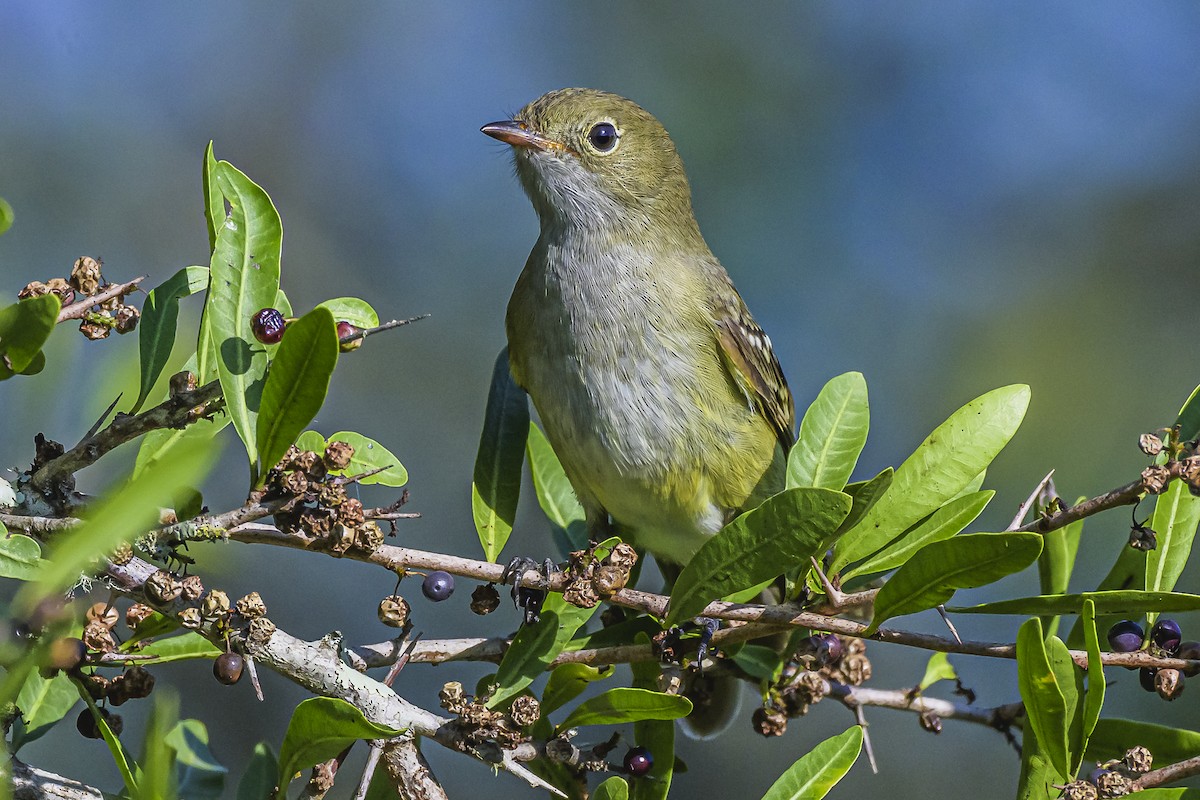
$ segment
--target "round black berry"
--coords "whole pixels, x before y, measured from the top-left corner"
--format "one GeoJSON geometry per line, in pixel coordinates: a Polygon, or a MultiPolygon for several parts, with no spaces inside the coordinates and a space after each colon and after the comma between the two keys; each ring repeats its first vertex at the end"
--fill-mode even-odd
{"type": "Polygon", "coordinates": [[[1140,649],[1143,641],[1143,630],[1138,624],[1130,620],[1122,620],[1111,627],[1106,636],[1112,652],[1133,652],[1140,649]]]}
{"type": "Polygon", "coordinates": [[[282,338],[286,324],[283,314],[275,308],[263,308],[253,316],[251,323],[252,330],[256,339],[265,344],[277,344],[282,338]]]}
{"type": "Polygon", "coordinates": [[[237,653],[226,652],[216,658],[213,667],[214,677],[221,683],[225,685],[233,685],[240,681],[244,666],[244,657],[237,653]]]}
{"type": "Polygon", "coordinates": [[[635,776],[642,776],[647,774],[653,766],[653,755],[647,748],[638,746],[629,749],[624,758],[624,766],[627,772],[635,776]]]}
{"type": "Polygon", "coordinates": [[[1145,691],[1152,692],[1156,692],[1155,681],[1155,677],[1157,670],[1152,668],[1143,667],[1139,669],[1139,681],[1141,686],[1145,691]]]}
{"type": "Polygon", "coordinates": [[[1150,635],[1151,641],[1160,648],[1168,653],[1173,653],[1178,649],[1181,639],[1181,629],[1176,621],[1169,619],[1160,619],[1151,628],[1150,635]]]}
{"type": "MultiPolygon", "coordinates": [[[[77,718],[76,725],[78,732],[86,738],[95,739],[101,739],[103,735],[94,715],[89,708],[84,708],[77,718]]],[[[113,734],[119,736],[123,728],[123,721],[119,715],[113,714],[104,708],[98,706],[97,711],[106,722],[113,734]]]]}
{"type": "Polygon", "coordinates": [[[422,592],[427,599],[436,602],[441,602],[450,597],[454,590],[454,577],[447,572],[438,570],[430,573],[426,576],[422,584],[422,592]]]}
{"type": "Polygon", "coordinates": [[[609,152],[615,148],[619,140],[619,135],[614,125],[608,122],[602,122],[593,126],[588,133],[588,141],[595,149],[601,152],[609,152]]]}

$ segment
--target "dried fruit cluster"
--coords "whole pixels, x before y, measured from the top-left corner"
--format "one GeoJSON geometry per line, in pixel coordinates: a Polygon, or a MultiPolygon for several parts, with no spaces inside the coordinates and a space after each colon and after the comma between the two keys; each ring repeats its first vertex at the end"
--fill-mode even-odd
{"type": "Polygon", "coordinates": [[[453,681],[445,684],[439,694],[439,701],[442,708],[458,717],[454,722],[461,740],[467,746],[495,742],[506,749],[532,738],[522,731],[538,721],[541,715],[539,702],[529,694],[515,697],[507,711],[489,709],[486,704],[489,698],[467,695],[461,683],[453,681]]]}
{"type": "Polygon", "coordinates": [[[323,543],[330,552],[340,555],[353,548],[370,553],[383,543],[384,533],[374,521],[365,519],[362,501],[348,496],[345,489],[348,479],[330,475],[330,471],[344,470],[349,466],[354,452],[353,447],[341,441],[330,441],[323,454],[300,450],[293,445],[277,465],[267,475],[267,499],[291,498],[295,501],[274,515],[276,526],[285,533],[301,532],[323,543]]]}
{"type": "MultiPolygon", "coordinates": [[[[37,281],[30,282],[18,294],[19,299],[50,294],[56,294],[64,307],[75,301],[76,291],[87,297],[92,297],[109,286],[102,275],[102,261],[89,256],[82,256],[76,260],[68,278],[54,277],[45,282],[37,281]]],[[[140,318],[140,312],[136,307],[124,303],[125,295],[118,295],[99,302],[83,316],[79,330],[90,340],[104,339],[114,330],[121,335],[135,330],[140,318]]]]}
{"type": "Polygon", "coordinates": [[[783,670],[780,680],[769,690],[764,705],[756,710],[752,719],[753,728],[763,736],[780,736],[786,731],[788,718],[806,715],[809,708],[829,694],[834,684],[849,685],[860,685],[871,677],[872,669],[870,661],[865,654],[866,643],[861,639],[848,637],[844,638],[832,633],[815,633],[802,640],[795,653],[783,670]]]}

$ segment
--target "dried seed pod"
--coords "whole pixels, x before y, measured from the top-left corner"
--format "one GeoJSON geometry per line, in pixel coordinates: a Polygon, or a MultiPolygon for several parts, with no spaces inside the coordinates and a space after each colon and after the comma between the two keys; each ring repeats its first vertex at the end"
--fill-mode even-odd
{"type": "Polygon", "coordinates": [[[1153,465],[1144,469],[1141,474],[1141,481],[1147,492],[1151,494],[1161,494],[1165,489],[1170,479],[1170,472],[1167,467],[1159,465],[1153,465]]]}
{"type": "Polygon", "coordinates": [[[757,733],[765,737],[773,737],[782,736],[787,730],[788,718],[783,712],[773,708],[760,707],[754,710],[752,717],[752,724],[757,733]]]}
{"type": "Polygon", "coordinates": [[[379,620],[389,627],[401,628],[408,623],[410,612],[410,606],[402,596],[392,595],[384,598],[380,602],[377,613],[379,620]]]}
{"type": "Polygon", "coordinates": [[[362,524],[365,520],[362,502],[355,498],[347,498],[338,506],[336,511],[338,519],[344,524],[355,529],[362,524]]]}
{"type": "Polygon", "coordinates": [[[178,614],[177,618],[181,626],[190,630],[197,630],[202,626],[203,622],[199,608],[189,607],[181,610],[178,614]]]}
{"type": "Polygon", "coordinates": [[[327,482],[321,484],[317,495],[317,501],[319,505],[332,509],[341,505],[347,498],[344,486],[339,483],[333,483],[327,482]]]}
{"type": "Polygon", "coordinates": [[[1094,781],[1101,797],[1119,797],[1131,793],[1131,780],[1116,770],[1100,770],[1094,781]]]}
{"type": "Polygon", "coordinates": [[[629,578],[628,569],[613,565],[605,565],[596,568],[592,582],[593,587],[601,597],[608,597],[626,586],[629,578]]]}
{"type": "Polygon", "coordinates": [[[125,621],[127,626],[131,629],[135,629],[145,620],[155,613],[153,609],[149,606],[141,603],[135,603],[126,610],[125,621]]]}
{"type": "Polygon", "coordinates": [[[49,293],[50,290],[46,283],[39,281],[32,281],[19,291],[17,296],[19,300],[42,296],[49,293]]]}
{"type": "Polygon", "coordinates": [[[264,644],[268,642],[276,630],[275,624],[266,617],[259,617],[251,620],[249,627],[248,637],[251,642],[257,644],[264,644]]]}
{"type": "Polygon", "coordinates": [[[1154,434],[1148,433],[1144,433],[1139,437],[1138,444],[1139,448],[1145,455],[1154,456],[1161,452],[1163,448],[1163,443],[1160,437],[1154,434]]]}
{"type": "Polygon", "coordinates": [[[75,292],[66,279],[56,277],[49,280],[45,285],[49,292],[58,296],[63,306],[69,305],[74,299],[75,292]]]}
{"type": "Polygon", "coordinates": [[[513,723],[519,727],[527,727],[537,722],[541,714],[540,705],[536,698],[529,695],[518,695],[513,701],[509,711],[509,716],[513,723]]]}
{"type": "Polygon", "coordinates": [[[344,470],[350,465],[354,452],[354,448],[350,445],[341,441],[331,441],[327,443],[324,453],[323,460],[329,470],[344,470]]]}
{"type": "Polygon", "coordinates": [[[114,564],[120,566],[126,565],[132,560],[134,553],[132,546],[126,542],[118,545],[110,555],[110,561],[114,564]]]}
{"type": "Polygon", "coordinates": [[[608,557],[605,559],[605,563],[614,566],[623,568],[627,570],[636,564],[638,558],[636,550],[630,545],[622,542],[614,546],[608,557]]]}
{"type": "Polygon", "coordinates": [[[100,622],[106,627],[111,629],[116,626],[120,618],[120,613],[116,607],[105,602],[97,602],[90,606],[85,615],[88,622],[100,622]]]}
{"type": "Polygon", "coordinates": [[[367,520],[363,524],[359,526],[355,534],[355,545],[358,549],[368,553],[373,552],[383,544],[385,536],[378,524],[371,520],[367,520]]]}
{"type": "Polygon", "coordinates": [[[329,548],[332,553],[339,556],[345,553],[354,545],[356,533],[355,529],[341,523],[336,523],[329,535],[329,548]]]}
{"type": "Polygon", "coordinates": [[[309,489],[309,483],[308,479],[304,473],[297,470],[283,474],[280,484],[280,488],[282,493],[288,496],[297,497],[304,495],[309,489]]]}
{"type": "Polygon", "coordinates": [[[439,693],[439,703],[442,708],[451,713],[461,714],[468,704],[467,697],[463,685],[457,681],[451,681],[444,684],[439,693]]]}
{"type": "Polygon", "coordinates": [[[155,678],[148,670],[139,666],[134,666],[127,669],[122,676],[126,694],[131,698],[143,698],[149,696],[155,686],[155,678]]]}
{"type": "Polygon", "coordinates": [[[181,597],[190,602],[198,599],[204,594],[204,587],[201,578],[197,575],[187,575],[180,581],[181,597]]]}
{"type": "Polygon", "coordinates": [[[103,264],[99,260],[89,256],[82,256],[75,261],[69,279],[70,285],[84,294],[90,296],[97,292],[103,279],[101,269],[103,264]]]}
{"type": "Polygon", "coordinates": [[[81,323],[79,329],[82,334],[87,338],[94,341],[106,338],[110,335],[112,328],[106,324],[88,319],[84,319],[81,323]]]}
{"type": "Polygon", "coordinates": [[[1097,787],[1093,784],[1084,780],[1078,780],[1067,784],[1062,787],[1062,800],[1098,800],[1099,794],[1097,787]]]}
{"type": "Polygon", "coordinates": [[[116,649],[116,644],[109,627],[98,621],[92,621],[85,626],[82,636],[82,640],[89,650],[104,653],[111,652],[116,649]]]}
{"type": "Polygon", "coordinates": [[[1182,694],[1185,687],[1185,678],[1180,670],[1170,668],[1158,669],[1154,677],[1154,688],[1156,692],[1163,700],[1172,701],[1176,699],[1182,694]]]}
{"type": "Polygon", "coordinates": [[[500,602],[499,594],[493,583],[478,585],[472,593],[470,607],[473,612],[479,615],[486,615],[496,610],[500,602]]]}
{"type": "Polygon", "coordinates": [[[168,604],[179,598],[182,592],[182,587],[168,571],[159,569],[146,580],[143,586],[143,590],[147,598],[153,603],[160,605],[168,604]]]}
{"type": "Polygon", "coordinates": [[[209,622],[226,617],[230,611],[230,599],[224,591],[215,588],[207,594],[201,604],[200,610],[202,618],[209,622]]]}
{"type": "Polygon", "coordinates": [[[322,538],[328,535],[332,530],[334,523],[334,517],[331,512],[325,509],[306,509],[301,513],[300,526],[313,537],[322,538]]]}
{"type": "Polygon", "coordinates": [[[1149,749],[1143,746],[1135,746],[1127,751],[1124,756],[1122,762],[1126,769],[1136,774],[1143,774],[1151,771],[1153,763],[1153,757],[1149,749]]]}
{"type": "Polygon", "coordinates": [[[252,592],[239,599],[236,604],[236,608],[239,614],[249,619],[253,619],[264,615],[266,610],[265,603],[258,592],[252,592]]]}
{"type": "Polygon", "coordinates": [[[128,305],[119,305],[114,312],[115,328],[118,334],[125,334],[135,330],[140,318],[140,312],[136,307],[128,305]]]}
{"type": "Polygon", "coordinates": [[[111,681],[107,678],[98,674],[93,674],[82,677],[83,684],[89,695],[94,700],[100,700],[106,696],[111,681]]]}

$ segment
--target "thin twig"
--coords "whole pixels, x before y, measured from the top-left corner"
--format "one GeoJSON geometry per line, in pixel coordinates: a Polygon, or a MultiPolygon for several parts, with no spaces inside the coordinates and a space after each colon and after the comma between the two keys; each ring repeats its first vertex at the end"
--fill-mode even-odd
{"type": "Polygon", "coordinates": [[[362,339],[370,335],[389,330],[413,323],[430,317],[430,314],[423,314],[417,316],[401,320],[393,320],[383,323],[378,326],[372,328],[360,329],[351,334],[339,338],[339,342],[343,344],[362,339]]]}
{"type": "Polygon", "coordinates": [[[1200,756],[1196,756],[1152,771],[1140,776],[1132,782],[1131,791],[1135,792],[1179,781],[1200,774],[1200,756]]]}
{"type": "Polygon", "coordinates": [[[110,285],[96,293],[61,309],[56,321],[60,323],[74,319],[81,319],[94,307],[110,299],[128,294],[149,276],[141,276],[123,283],[110,285]]]}
{"type": "Polygon", "coordinates": [[[1033,506],[1041,492],[1044,490],[1051,480],[1054,473],[1053,468],[1038,484],[1031,493],[1026,500],[1022,503],[1012,521],[1006,530],[1011,531],[1016,530],[1022,523],[1025,517],[1033,506]]]}

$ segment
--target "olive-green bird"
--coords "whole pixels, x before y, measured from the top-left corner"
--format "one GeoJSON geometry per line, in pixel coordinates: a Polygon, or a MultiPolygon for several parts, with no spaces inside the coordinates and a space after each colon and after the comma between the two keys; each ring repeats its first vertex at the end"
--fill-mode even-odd
{"type": "Polygon", "coordinates": [[[690,187],[680,158],[663,125],[634,102],[608,92],[574,88],[551,92],[528,104],[511,120],[484,125],[481,131],[513,147],[517,174],[540,219],[540,233],[508,304],[506,323],[512,375],[532,399],[549,440],[586,512],[589,531],[600,537],[613,528],[622,538],[649,551],[670,570],[682,566],[733,516],[783,488],[786,452],[794,440],[794,404],[773,348],[700,233],[692,208],[690,187]]]}

